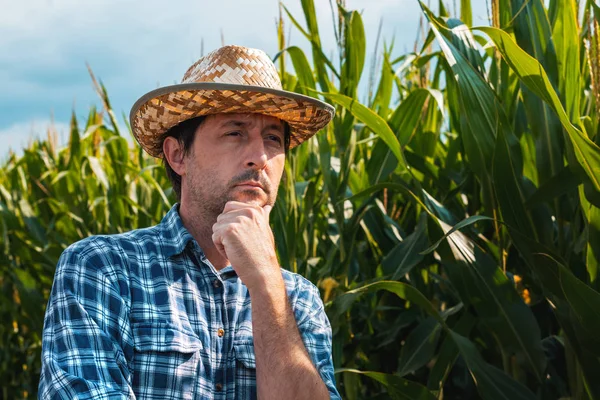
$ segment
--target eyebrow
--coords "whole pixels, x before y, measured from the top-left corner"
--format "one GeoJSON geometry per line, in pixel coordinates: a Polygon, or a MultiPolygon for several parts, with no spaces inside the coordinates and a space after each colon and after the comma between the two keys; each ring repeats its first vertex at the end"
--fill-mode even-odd
{"type": "Polygon", "coordinates": [[[262,131],[275,130],[278,132],[283,134],[285,130],[285,128],[283,125],[279,124],[269,124],[271,125],[267,125],[262,131]]]}
{"type": "MultiPolygon", "coordinates": [[[[249,124],[248,123],[238,120],[231,120],[224,122],[219,126],[223,128],[229,126],[240,127],[245,127],[249,124]]],[[[263,130],[263,132],[266,131],[271,130],[275,130],[281,133],[284,133],[285,129],[285,127],[281,124],[277,124],[273,123],[266,126],[263,130]]]]}
{"type": "Polygon", "coordinates": [[[224,122],[219,126],[224,127],[231,126],[242,127],[248,125],[245,122],[237,120],[229,120],[224,122]]]}

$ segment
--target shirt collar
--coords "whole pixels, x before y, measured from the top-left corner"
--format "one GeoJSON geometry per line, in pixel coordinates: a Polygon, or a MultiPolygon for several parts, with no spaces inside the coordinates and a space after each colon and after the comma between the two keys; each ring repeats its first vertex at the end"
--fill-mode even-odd
{"type": "Polygon", "coordinates": [[[163,243],[165,256],[168,257],[182,253],[188,245],[190,241],[196,242],[195,240],[183,224],[179,212],[179,203],[175,203],[159,224],[159,228],[161,231],[161,236],[163,243]]]}
{"type": "MultiPolygon", "coordinates": [[[[191,242],[199,254],[201,259],[205,258],[204,253],[196,241],[183,224],[179,212],[180,203],[175,203],[159,224],[159,228],[162,232],[162,237],[164,253],[167,258],[181,254],[191,242]]],[[[222,269],[217,274],[223,279],[227,279],[231,277],[237,276],[235,270],[229,265],[222,269]]]]}

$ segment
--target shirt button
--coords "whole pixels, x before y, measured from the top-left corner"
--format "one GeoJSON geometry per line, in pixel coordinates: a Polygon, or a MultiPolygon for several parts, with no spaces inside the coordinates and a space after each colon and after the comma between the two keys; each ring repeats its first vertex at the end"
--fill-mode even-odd
{"type": "Polygon", "coordinates": [[[221,282],[217,279],[216,278],[213,282],[213,286],[216,288],[220,288],[221,286],[221,282]]]}
{"type": "Polygon", "coordinates": [[[219,337],[223,337],[224,335],[224,329],[220,328],[221,329],[218,329],[217,333],[219,337]]]}
{"type": "Polygon", "coordinates": [[[218,392],[222,391],[223,387],[223,385],[221,383],[217,383],[215,386],[216,391],[220,391],[218,392]]]}

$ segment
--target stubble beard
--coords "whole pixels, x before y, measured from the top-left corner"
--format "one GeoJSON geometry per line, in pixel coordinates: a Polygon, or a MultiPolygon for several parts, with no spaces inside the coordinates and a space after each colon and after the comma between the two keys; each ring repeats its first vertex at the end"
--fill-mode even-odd
{"type": "Polygon", "coordinates": [[[274,204],[277,193],[273,191],[271,182],[258,171],[249,169],[233,178],[225,185],[220,184],[210,178],[218,176],[215,170],[210,170],[200,176],[200,173],[190,177],[190,191],[192,199],[193,208],[199,211],[199,215],[206,221],[216,221],[217,217],[222,213],[225,206],[228,201],[240,201],[263,206],[267,204],[274,204]],[[264,194],[260,195],[256,190],[244,190],[236,189],[235,185],[245,181],[255,181],[260,183],[263,188],[264,194]],[[264,200],[266,195],[266,203],[264,200]]]}

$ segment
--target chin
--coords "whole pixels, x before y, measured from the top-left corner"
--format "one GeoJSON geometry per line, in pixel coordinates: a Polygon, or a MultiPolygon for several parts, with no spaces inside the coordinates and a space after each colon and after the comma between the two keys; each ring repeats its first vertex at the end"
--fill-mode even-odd
{"type": "Polygon", "coordinates": [[[230,196],[230,200],[236,201],[249,204],[257,205],[262,207],[268,203],[268,199],[266,197],[263,193],[259,194],[254,190],[245,190],[234,194],[230,196]]]}

